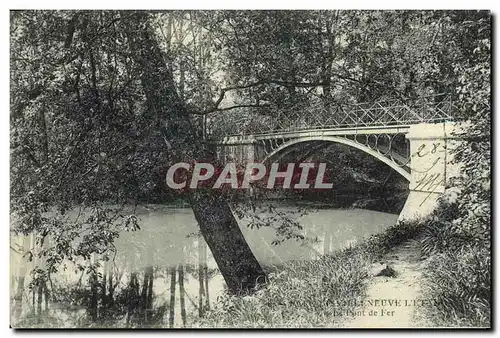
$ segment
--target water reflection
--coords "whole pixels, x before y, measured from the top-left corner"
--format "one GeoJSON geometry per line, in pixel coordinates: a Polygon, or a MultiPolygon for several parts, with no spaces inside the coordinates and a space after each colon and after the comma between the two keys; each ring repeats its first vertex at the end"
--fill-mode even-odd
{"type": "MultiPolygon", "coordinates": [[[[101,261],[99,257],[92,258],[100,264],[94,292],[103,294],[95,302],[96,312],[94,316],[98,318],[115,308],[114,302],[119,302],[119,292],[130,300],[126,304],[127,308],[117,324],[123,326],[134,325],[134,319],[149,320],[163,326],[182,327],[204,312],[225,291],[225,284],[209,249],[199,234],[198,226],[191,209],[170,207],[162,205],[147,205],[135,209],[142,229],[132,232],[123,232],[115,242],[116,253],[109,262],[101,261]]],[[[306,237],[305,241],[289,240],[274,246],[275,230],[268,227],[249,229],[249,219],[240,219],[240,227],[253,252],[262,266],[276,265],[292,260],[309,260],[352,244],[373,234],[378,233],[397,222],[397,215],[361,209],[323,209],[312,211],[305,215],[295,215],[293,206],[278,208],[303,225],[302,234],[306,237]]],[[[11,246],[19,249],[11,252],[11,299],[16,298],[16,287],[22,283],[26,286],[30,277],[26,272],[42,263],[34,261],[28,264],[22,258],[22,252],[33,246],[32,239],[13,238],[11,246]]],[[[75,266],[68,262],[54,277],[55,283],[71,285],[82,282],[83,273],[75,273],[75,266]]],[[[62,311],[58,305],[50,303],[47,311],[62,311]]],[[[30,305],[29,290],[25,288],[23,299],[30,305]]],[[[79,312],[84,316],[85,308],[76,308],[79,312]]]]}

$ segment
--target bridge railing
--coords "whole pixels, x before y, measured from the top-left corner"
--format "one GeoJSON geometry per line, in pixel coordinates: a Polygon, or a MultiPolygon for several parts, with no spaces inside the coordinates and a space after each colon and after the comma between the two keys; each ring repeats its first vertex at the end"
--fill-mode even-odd
{"type": "Polygon", "coordinates": [[[454,119],[454,113],[455,108],[450,95],[440,94],[426,97],[421,97],[411,100],[386,100],[369,103],[339,104],[332,102],[319,102],[306,106],[297,106],[287,110],[276,110],[269,114],[260,114],[254,111],[230,111],[209,116],[207,120],[207,135],[211,138],[236,135],[254,135],[314,129],[350,128],[357,127],[407,125],[421,123],[427,123],[448,121],[454,119]]]}

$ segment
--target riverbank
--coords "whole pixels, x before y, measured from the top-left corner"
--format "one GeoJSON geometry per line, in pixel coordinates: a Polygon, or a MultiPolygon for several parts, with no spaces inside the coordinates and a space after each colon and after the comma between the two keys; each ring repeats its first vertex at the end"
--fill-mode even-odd
{"type": "Polygon", "coordinates": [[[487,230],[465,232],[455,220],[457,205],[442,204],[428,219],[409,223],[400,223],[349,248],[324,255],[317,260],[299,262],[295,261],[276,267],[277,273],[269,273],[269,285],[251,296],[239,297],[225,296],[212,311],[193,326],[199,327],[251,327],[284,328],[294,327],[365,328],[385,327],[390,328],[417,327],[462,327],[485,328],[490,327],[491,275],[491,257],[487,230]]]}
{"type": "Polygon", "coordinates": [[[343,327],[347,318],[356,311],[360,302],[366,297],[374,263],[378,262],[394,247],[415,237],[420,230],[419,225],[402,223],[388,229],[381,234],[373,236],[357,245],[330,254],[313,261],[294,261],[275,268],[275,272],[269,273],[269,284],[263,289],[256,291],[254,295],[244,297],[224,296],[211,311],[194,326],[199,327],[243,327],[256,328],[260,327],[277,328],[302,327],[343,327]]]}
{"type": "Polygon", "coordinates": [[[371,302],[366,301],[364,305],[355,311],[356,316],[347,319],[343,327],[352,328],[419,328],[432,326],[426,315],[421,311],[422,307],[432,305],[432,301],[422,298],[422,274],[424,266],[422,259],[420,244],[420,239],[412,239],[397,246],[384,255],[379,267],[375,263],[371,277],[368,284],[365,300],[375,300],[371,302]]]}

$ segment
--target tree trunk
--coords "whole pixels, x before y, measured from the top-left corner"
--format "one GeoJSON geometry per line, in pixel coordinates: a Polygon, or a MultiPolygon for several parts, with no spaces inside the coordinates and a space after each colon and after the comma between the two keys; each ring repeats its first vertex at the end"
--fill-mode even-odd
{"type": "Polygon", "coordinates": [[[46,281],[44,283],[44,293],[45,307],[45,311],[48,311],[49,305],[48,306],[49,298],[49,293],[46,281]]]}
{"type": "Polygon", "coordinates": [[[210,308],[209,288],[208,279],[208,267],[206,263],[205,263],[204,267],[204,271],[205,293],[205,306],[208,311],[210,308]]]}
{"type": "Polygon", "coordinates": [[[22,312],[22,302],[25,279],[25,276],[19,276],[18,278],[18,282],[16,292],[14,298],[14,318],[19,319],[20,316],[22,312]]]}
{"type": "Polygon", "coordinates": [[[169,328],[173,328],[174,324],[175,306],[175,300],[176,280],[176,268],[175,266],[170,269],[171,278],[170,285],[170,294],[169,315],[169,328]]]}
{"type": "Polygon", "coordinates": [[[113,307],[114,303],[114,296],[113,277],[113,270],[112,265],[109,269],[108,284],[108,297],[107,295],[108,304],[110,308],[113,307]]]}
{"type": "Polygon", "coordinates": [[[143,284],[141,294],[141,301],[143,305],[146,305],[147,303],[147,293],[149,282],[149,277],[147,268],[146,268],[144,273],[143,284]]]}
{"type": "Polygon", "coordinates": [[[37,288],[37,304],[36,317],[37,323],[41,323],[42,307],[43,294],[44,288],[43,281],[40,280],[38,283],[37,288]]]}
{"type": "Polygon", "coordinates": [[[326,231],[324,235],[324,253],[325,255],[329,253],[330,253],[331,234],[329,231],[326,231]]]}
{"type": "Polygon", "coordinates": [[[183,60],[181,60],[179,64],[180,70],[179,69],[180,73],[179,90],[179,95],[181,100],[184,100],[184,95],[185,77],[185,73],[183,64],[183,60]]]}
{"type": "Polygon", "coordinates": [[[208,274],[207,255],[207,247],[206,243],[202,242],[201,245],[201,266],[203,271],[201,273],[201,268],[200,271],[200,280],[202,284],[202,286],[204,282],[205,309],[209,309],[210,308],[209,297],[208,274]]]}
{"type": "Polygon", "coordinates": [[[151,314],[153,298],[153,271],[153,267],[151,266],[149,267],[148,268],[148,273],[149,279],[147,297],[147,304],[145,308],[145,321],[147,321],[151,319],[151,314]]]}
{"type": "Polygon", "coordinates": [[[185,294],[184,285],[184,269],[183,264],[179,264],[178,270],[179,286],[179,293],[180,295],[179,300],[180,300],[181,316],[184,328],[186,325],[186,316],[185,301],[185,297],[184,292],[185,294]]]}
{"type": "Polygon", "coordinates": [[[141,317],[146,320],[147,314],[146,316],[147,308],[147,294],[149,286],[149,274],[148,267],[146,267],[144,271],[144,275],[142,288],[140,300],[140,307],[141,317]]]}
{"type": "Polygon", "coordinates": [[[104,319],[106,315],[107,301],[106,287],[107,283],[107,264],[105,261],[103,268],[103,273],[101,291],[101,304],[100,319],[104,319]]]}
{"type": "Polygon", "coordinates": [[[213,195],[206,195],[196,203],[193,203],[192,206],[196,219],[200,225],[201,231],[227,284],[229,292],[233,294],[245,293],[251,290],[259,284],[265,283],[266,277],[260,265],[249,247],[227,202],[221,196],[213,195]]]}
{"type": "MultiPolygon", "coordinates": [[[[154,38],[155,33],[149,24],[148,14],[143,12],[135,12],[134,16],[136,25],[130,33],[132,53],[143,72],[140,80],[146,94],[148,113],[146,117],[158,125],[158,129],[163,131],[163,137],[169,149],[169,162],[173,163],[216,158],[199,139],[200,134],[192,125],[190,116],[184,104],[177,93],[173,75],[165,61],[163,54],[157,42],[154,38]]],[[[202,233],[214,257],[231,293],[237,293],[249,290],[258,284],[265,282],[266,276],[245,240],[227,202],[219,195],[214,193],[203,196],[191,196],[191,204],[202,233]]]]}
{"type": "Polygon", "coordinates": [[[132,271],[130,278],[130,282],[128,290],[128,302],[127,317],[126,322],[127,326],[128,326],[132,317],[136,304],[138,291],[137,278],[136,273],[132,271]]]}
{"type": "Polygon", "coordinates": [[[210,308],[209,297],[208,274],[207,253],[207,246],[203,241],[202,244],[202,249],[201,247],[202,255],[201,254],[202,261],[202,265],[203,273],[201,274],[202,278],[202,283],[204,283],[205,297],[205,309],[209,309],[210,308]]]}
{"type": "Polygon", "coordinates": [[[97,321],[97,309],[98,301],[97,280],[97,276],[93,272],[90,281],[91,292],[90,311],[90,317],[93,323],[97,321]]]}
{"type": "Polygon", "coordinates": [[[47,126],[45,113],[43,109],[38,112],[39,127],[40,147],[39,147],[41,154],[40,159],[41,157],[41,163],[47,163],[48,161],[48,141],[47,126]]]}

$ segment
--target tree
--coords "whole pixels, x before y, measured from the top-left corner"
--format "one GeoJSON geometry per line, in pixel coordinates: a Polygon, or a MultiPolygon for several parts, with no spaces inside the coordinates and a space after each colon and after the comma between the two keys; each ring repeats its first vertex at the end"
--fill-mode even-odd
{"type": "MultiPolygon", "coordinates": [[[[121,13],[105,12],[64,12],[57,14],[50,12],[25,12],[13,14],[14,39],[13,57],[16,70],[12,93],[32,91],[35,104],[26,106],[26,100],[13,103],[12,126],[14,158],[12,187],[13,191],[13,212],[21,216],[18,231],[26,233],[35,230],[40,231],[42,239],[49,235],[57,241],[50,252],[52,259],[48,269],[53,273],[63,258],[75,255],[88,256],[91,252],[103,253],[110,250],[110,244],[120,231],[130,225],[130,219],[110,208],[102,207],[104,201],[122,204],[127,201],[137,201],[152,192],[163,168],[174,162],[207,159],[214,155],[199,140],[202,131],[195,126],[177,91],[172,72],[156,39],[149,15],[143,12],[121,13]],[[25,117],[32,111],[39,112],[46,107],[55,107],[44,126],[51,125],[50,135],[34,137],[50,152],[39,156],[31,150],[41,148],[31,144],[30,132],[44,129],[42,125],[32,128],[33,120],[25,117]],[[96,213],[76,227],[66,228],[62,221],[64,214],[76,205],[93,207],[96,213]],[[87,229],[91,223],[92,234],[83,236],[85,240],[73,249],[72,240],[87,229]],[[55,224],[42,215],[50,210],[58,210],[59,223],[55,224]],[[41,60],[27,61],[25,54],[32,53],[33,47],[39,49],[41,60]],[[24,62],[40,71],[33,76],[24,78],[27,68],[24,62]],[[41,34],[37,29],[39,24],[47,24],[49,29],[41,34]],[[59,26],[68,26],[67,34],[55,33],[59,26]],[[35,175],[27,172],[32,166],[36,168],[35,175]],[[42,163],[38,157],[49,159],[42,163]],[[48,69],[44,68],[45,63],[52,66],[48,69]],[[117,226],[116,220],[125,220],[117,226]],[[58,49],[62,44],[66,49],[58,49]]],[[[258,281],[263,282],[264,273],[245,241],[228,205],[221,196],[192,194],[190,198],[202,231],[232,292],[239,292],[253,288],[258,281]],[[246,268],[236,267],[241,262],[246,268]]]]}
{"type": "MultiPolygon", "coordinates": [[[[159,130],[163,130],[163,136],[167,144],[170,163],[185,162],[191,162],[202,159],[215,163],[215,154],[204,144],[199,141],[199,132],[191,126],[189,114],[179,96],[176,90],[172,73],[164,60],[162,53],[150,27],[148,14],[137,12],[134,19],[135,30],[141,33],[129,38],[136,62],[142,70],[141,82],[146,95],[146,104],[152,119],[159,130]]],[[[265,282],[265,274],[248,246],[227,202],[220,193],[214,191],[200,193],[196,192],[190,195],[190,201],[194,213],[206,242],[209,246],[230,291],[234,293],[247,292],[259,284],[265,282]]]]}
{"type": "Polygon", "coordinates": [[[170,292],[169,313],[169,327],[172,328],[174,327],[175,307],[175,300],[176,280],[176,267],[174,266],[170,268],[171,281],[170,279],[170,292]]]}

